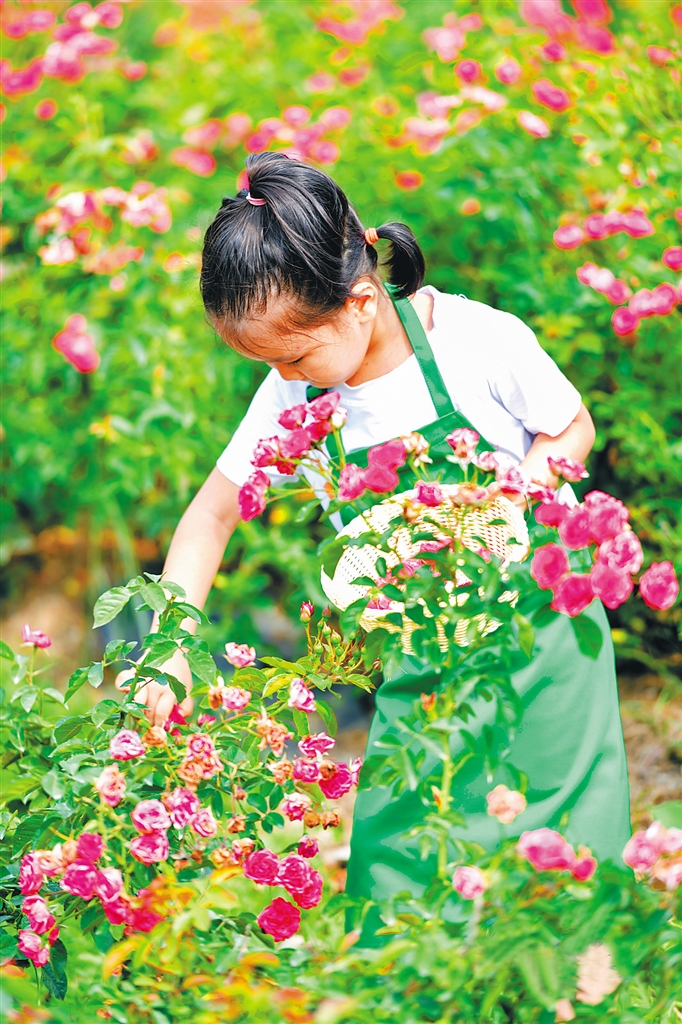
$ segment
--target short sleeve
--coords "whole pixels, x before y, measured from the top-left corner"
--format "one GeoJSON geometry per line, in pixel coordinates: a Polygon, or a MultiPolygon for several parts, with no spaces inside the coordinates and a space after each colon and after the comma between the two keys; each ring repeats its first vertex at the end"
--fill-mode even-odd
{"type": "MultiPolygon", "coordinates": [[[[287,387],[293,394],[284,394],[281,386],[283,382],[277,371],[272,370],[257,390],[243,419],[216,463],[218,469],[224,476],[238,486],[242,485],[255,470],[251,461],[255,448],[261,439],[287,433],[278,422],[278,417],[284,409],[305,399],[305,384],[301,382],[288,382],[287,387]]],[[[266,469],[274,482],[280,483],[292,477],[284,477],[274,470],[266,469]]]]}
{"type": "Polygon", "coordinates": [[[491,350],[486,373],[492,395],[532,434],[544,433],[553,437],[563,432],[577,415],[581,404],[581,395],[539,343],[533,331],[515,315],[497,312],[505,319],[490,341],[491,350]]]}

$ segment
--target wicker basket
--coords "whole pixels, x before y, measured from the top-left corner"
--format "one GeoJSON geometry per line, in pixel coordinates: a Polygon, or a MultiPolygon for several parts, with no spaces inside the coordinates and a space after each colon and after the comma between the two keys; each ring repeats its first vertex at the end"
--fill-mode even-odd
{"type": "MultiPolygon", "coordinates": [[[[525,558],[529,550],[528,530],[522,513],[512,502],[499,495],[483,506],[457,503],[460,485],[440,485],[444,495],[452,499],[435,508],[427,508],[413,520],[413,525],[421,532],[433,532],[437,538],[440,526],[450,536],[457,537],[468,550],[479,551],[482,540],[489,551],[503,560],[503,565],[525,558]]],[[[342,610],[369,593],[370,586],[351,582],[362,576],[380,581],[375,562],[383,556],[389,570],[409,559],[424,557],[418,546],[411,541],[412,530],[396,523],[396,528],[388,543],[390,552],[383,552],[371,544],[345,549],[336,566],[332,578],[322,569],[321,583],[326,596],[333,605],[342,610]]],[[[355,539],[369,530],[382,534],[389,529],[394,521],[402,519],[405,502],[414,496],[414,491],[406,491],[377,504],[352,520],[339,535],[355,539]]],[[[381,625],[393,633],[401,628],[385,622],[386,612],[402,612],[405,606],[396,600],[388,609],[366,608],[359,623],[367,631],[381,625]]],[[[413,621],[404,616],[402,630],[404,651],[412,655],[411,636],[416,627],[413,621]]],[[[479,615],[474,617],[479,632],[485,635],[500,625],[495,620],[479,615]]],[[[461,619],[457,627],[454,641],[466,647],[469,619],[461,619]]],[[[455,582],[444,585],[450,591],[470,581],[461,570],[457,570],[455,582]]],[[[450,604],[463,606],[470,596],[465,592],[451,593],[450,604]]],[[[447,650],[447,641],[442,622],[436,621],[441,649],[447,650]]],[[[499,600],[515,601],[517,594],[507,590],[499,600]]]]}

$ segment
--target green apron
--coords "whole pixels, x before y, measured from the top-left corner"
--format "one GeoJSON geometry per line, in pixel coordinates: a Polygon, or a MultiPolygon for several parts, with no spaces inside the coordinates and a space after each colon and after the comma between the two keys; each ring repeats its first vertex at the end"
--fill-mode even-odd
{"type": "MultiPolygon", "coordinates": [[[[491,852],[505,839],[541,827],[560,828],[571,844],[588,846],[599,860],[610,859],[620,863],[622,851],[630,836],[628,775],[618,701],[613,646],[604,607],[596,598],[585,613],[599,626],[604,640],[597,660],[581,653],[569,618],[561,615],[536,630],[533,658],[515,670],[511,679],[523,705],[523,720],[511,746],[509,761],[528,776],[527,808],[507,827],[486,814],[486,793],[500,782],[510,782],[503,768],[488,782],[482,758],[471,757],[454,777],[452,807],[466,817],[466,827],[452,827],[451,837],[476,842],[491,852]]],[[[426,810],[417,793],[408,790],[397,796],[384,786],[357,792],[346,890],[352,897],[364,897],[379,902],[406,891],[419,898],[436,876],[435,855],[421,860],[417,838],[405,838],[411,827],[423,820],[426,810]]],[[[419,431],[430,443],[430,455],[449,483],[458,481],[459,468],[443,458],[452,452],[444,438],[456,427],[474,427],[453,405],[418,317],[409,300],[393,300],[418,361],[439,418],[419,431]]],[[[395,720],[411,716],[413,701],[439,687],[439,677],[413,657],[405,656],[398,670],[386,675],[376,694],[376,709],[370,728],[365,757],[387,754],[377,743],[388,735],[400,736],[395,720]]],[[[494,727],[495,705],[481,699],[471,702],[476,715],[467,721],[466,729],[478,738],[485,723],[494,727]]],[[[374,907],[365,920],[361,942],[367,946],[384,941],[372,933],[383,923],[374,907]]],[[[436,767],[436,757],[427,753],[420,772],[426,778],[436,767]]],[[[444,917],[457,918],[457,900],[453,895],[444,908],[444,917]]],[[[454,733],[451,747],[455,755],[464,748],[463,741],[454,733]]],[[[357,464],[366,464],[366,450],[349,453],[357,464]]],[[[492,450],[492,445],[481,439],[477,450],[492,450]]]]}

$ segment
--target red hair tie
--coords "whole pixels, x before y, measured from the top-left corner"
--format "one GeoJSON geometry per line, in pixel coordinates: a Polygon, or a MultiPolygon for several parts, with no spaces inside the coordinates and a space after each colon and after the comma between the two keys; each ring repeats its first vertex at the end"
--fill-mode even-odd
{"type": "Polygon", "coordinates": [[[377,229],[373,227],[364,230],[364,237],[366,244],[370,245],[374,245],[379,239],[379,237],[377,229]]]}

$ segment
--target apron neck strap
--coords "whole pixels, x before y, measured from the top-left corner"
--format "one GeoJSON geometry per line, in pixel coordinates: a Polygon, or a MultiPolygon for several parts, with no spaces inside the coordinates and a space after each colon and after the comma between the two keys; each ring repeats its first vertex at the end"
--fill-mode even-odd
{"type": "Polygon", "coordinates": [[[436,362],[432,350],[421,322],[411,302],[406,298],[396,298],[394,286],[386,283],[385,287],[400,318],[418,362],[439,418],[453,413],[455,409],[436,362]]]}

